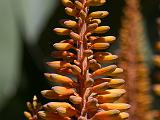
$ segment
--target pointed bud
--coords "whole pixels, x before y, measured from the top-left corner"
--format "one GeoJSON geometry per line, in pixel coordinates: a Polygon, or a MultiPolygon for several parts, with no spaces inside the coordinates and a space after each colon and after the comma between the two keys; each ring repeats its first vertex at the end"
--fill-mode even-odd
{"type": "Polygon", "coordinates": [[[77,10],[75,9],[71,9],[73,8],[66,7],[65,10],[68,15],[72,16],[76,16],[77,12],[77,10]]]}
{"type": "Polygon", "coordinates": [[[93,116],[94,117],[90,119],[93,120],[104,120],[104,118],[107,120],[119,120],[116,118],[118,118],[120,111],[116,110],[110,110],[108,111],[102,111],[97,113],[93,116]]]}
{"type": "Polygon", "coordinates": [[[91,23],[93,24],[89,24],[87,28],[87,32],[91,32],[97,28],[98,26],[98,24],[96,23],[91,23]]]}
{"type": "Polygon", "coordinates": [[[53,30],[57,33],[55,34],[62,35],[69,35],[70,31],[69,29],[63,28],[56,28],[53,30]]]}
{"type": "Polygon", "coordinates": [[[103,82],[105,83],[102,83],[98,85],[92,87],[92,92],[96,93],[100,93],[104,92],[108,87],[109,89],[109,85],[108,82],[103,82]]]}
{"type": "Polygon", "coordinates": [[[109,65],[109,66],[99,69],[92,73],[91,77],[101,76],[105,75],[109,75],[108,74],[113,72],[117,67],[116,65],[109,65]]]}
{"type": "MultiPolygon", "coordinates": [[[[64,112],[62,115],[62,111],[60,115],[63,116],[67,117],[71,117],[75,115],[76,115],[76,109],[69,104],[70,103],[62,102],[51,102],[47,103],[45,106],[44,104],[44,108],[48,111],[55,113],[57,112],[58,108],[62,108],[63,108],[63,112],[64,112]],[[66,110],[67,111],[64,111],[64,107],[66,110]]],[[[60,109],[59,110],[60,113],[60,109]]]]}
{"type": "Polygon", "coordinates": [[[69,100],[74,104],[81,104],[82,102],[82,98],[78,96],[70,96],[69,100]]]}
{"type": "Polygon", "coordinates": [[[114,71],[110,74],[108,75],[113,76],[118,76],[122,74],[123,73],[123,69],[121,68],[116,68],[115,71],[114,71]]]}
{"type": "Polygon", "coordinates": [[[87,6],[99,6],[103,5],[106,1],[107,0],[87,0],[86,5],[87,6]]]}
{"type": "Polygon", "coordinates": [[[62,84],[72,86],[76,85],[75,84],[75,82],[73,80],[68,77],[57,74],[52,74],[46,73],[43,75],[45,75],[47,79],[53,82],[62,84]]]}
{"type": "Polygon", "coordinates": [[[96,98],[98,99],[99,103],[107,103],[114,102],[120,98],[124,93],[124,91],[117,92],[119,91],[114,92],[107,90],[105,91],[108,92],[108,93],[100,95],[99,94],[96,98]]]}
{"type": "Polygon", "coordinates": [[[107,52],[96,52],[94,55],[95,59],[99,62],[102,63],[106,63],[115,61],[118,57],[117,55],[113,55],[107,52]]]}
{"type": "Polygon", "coordinates": [[[127,120],[129,118],[129,114],[125,112],[121,112],[120,115],[119,115],[122,120],[127,120]]]}
{"type": "Polygon", "coordinates": [[[111,110],[116,110],[114,109],[121,111],[121,112],[124,111],[128,110],[130,107],[130,105],[129,104],[121,103],[102,103],[104,104],[100,104],[99,107],[100,108],[106,111],[111,110]]]}
{"type": "Polygon", "coordinates": [[[52,88],[52,89],[55,93],[59,95],[66,96],[70,95],[74,93],[74,90],[73,89],[60,86],[55,86],[53,87],[52,88]]]}
{"type": "Polygon", "coordinates": [[[38,113],[38,117],[45,120],[56,120],[54,119],[59,120],[71,120],[71,118],[67,117],[65,117],[61,116],[56,113],[49,112],[43,111],[39,111],[38,113]]]}
{"type": "Polygon", "coordinates": [[[92,45],[91,48],[92,49],[98,50],[102,50],[106,49],[111,45],[107,43],[96,43],[92,45]]]}
{"type": "Polygon", "coordinates": [[[94,18],[103,18],[107,16],[108,16],[109,13],[106,11],[95,11],[97,12],[93,12],[89,14],[89,17],[94,18]]]}
{"type": "Polygon", "coordinates": [[[93,71],[95,71],[101,68],[101,65],[99,63],[95,62],[92,61],[95,59],[93,59],[89,61],[89,68],[93,71]]]}
{"type": "Polygon", "coordinates": [[[101,23],[101,19],[93,19],[89,22],[91,23],[95,23],[100,24],[101,23]]]}
{"type": "Polygon", "coordinates": [[[95,85],[105,82],[109,82],[109,86],[113,88],[116,87],[118,87],[125,83],[126,82],[122,79],[118,79],[104,78],[99,78],[94,81],[94,85],[95,85]]]}
{"type": "Polygon", "coordinates": [[[107,32],[111,29],[110,28],[109,26],[99,26],[101,27],[97,27],[93,32],[94,33],[102,34],[107,32]]]}
{"type": "Polygon", "coordinates": [[[76,21],[64,19],[65,20],[61,20],[60,23],[66,27],[71,28],[76,28],[77,26],[77,22],[76,21]]]}
{"type": "Polygon", "coordinates": [[[116,39],[116,37],[112,36],[107,36],[105,37],[100,37],[94,40],[94,43],[103,43],[101,42],[108,43],[113,43],[116,39]]]}
{"type": "Polygon", "coordinates": [[[74,7],[74,4],[69,0],[62,0],[63,5],[67,7],[74,7]]]}
{"type": "Polygon", "coordinates": [[[71,66],[71,64],[63,61],[54,61],[52,62],[47,62],[47,65],[52,68],[55,69],[66,68],[71,66]]]}
{"type": "Polygon", "coordinates": [[[70,36],[73,40],[78,41],[80,40],[80,35],[74,32],[70,32],[70,36]]]}
{"type": "Polygon", "coordinates": [[[73,46],[71,44],[67,43],[56,43],[52,46],[56,49],[59,50],[68,50],[72,48],[73,46]]]}
{"type": "Polygon", "coordinates": [[[76,2],[75,0],[75,6],[76,8],[81,10],[82,8],[83,10],[83,4],[77,0],[76,2]]]}

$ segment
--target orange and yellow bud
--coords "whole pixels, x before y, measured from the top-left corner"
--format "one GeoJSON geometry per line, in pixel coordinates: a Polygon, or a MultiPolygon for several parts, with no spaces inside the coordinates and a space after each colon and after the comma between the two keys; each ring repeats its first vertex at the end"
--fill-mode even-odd
{"type": "Polygon", "coordinates": [[[73,46],[69,43],[56,43],[52,46],[57,50],[68,50],[72,48],[73,46]]]}
{"type": "Polygon", "coordinates": [[[109,12],[105,11],[95,11],[97,12],[93,12],[89,14],[89,17],[94,18],[103,18],[109,15],[109,12]]]}

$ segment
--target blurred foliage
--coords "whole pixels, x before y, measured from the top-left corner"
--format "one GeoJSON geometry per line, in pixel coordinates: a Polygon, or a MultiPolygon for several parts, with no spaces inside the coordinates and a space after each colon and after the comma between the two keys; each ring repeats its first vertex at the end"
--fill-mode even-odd
{"type": "MultiPolygon", "coordinates": [[[[20,120],[24,119],[23,112],[26,108],[25,103],[32,99],[33,95],[36,94],[43,100],[38,93],[43,89],[49,86],[47,82],[43,76],[43,72],[48,71],[44,64],[44,61],[47,61],[47,57],[53,49],[52,44],[61,39],[52,32],[52,28],[60,26],[57,21],[62,18],[66,18],[69,16],[64,15],[64,11],[63,7],[59,3],[60,0],[0,0],[0,17],[1,15],[0,24],[1,28],[0,29],[0,81],[0,113],[1,119],[6,120],[13,119],[20,120]]],[[[160,15],[160,12],[158,12],[158,8],[159,0],[142,0],[142,11],[144,15],[147,26],[146,30],[150,40],[149,43],[153,48],[154,42],[157,38],[156,23],[156,17],[160,15]]],[[[101,24],[106,24],[112,26],[112,28],[108,34],[117,36],[118,40],[118,33],[121,26],[122,9],[124,5],[124,0],[110,0],[106,5],[97,9],[103,10],[107,9],[110,13],[109,17],[101,24]]]]}

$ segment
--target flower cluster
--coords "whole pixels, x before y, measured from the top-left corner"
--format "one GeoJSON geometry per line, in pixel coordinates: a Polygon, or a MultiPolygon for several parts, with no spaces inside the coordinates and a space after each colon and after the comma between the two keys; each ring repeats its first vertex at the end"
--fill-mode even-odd
{"type": "Polygon", "coordinates": [[[80,120],[124,120],[128,119],[129,115],[126,111],[130,108],[130,104],[120,103],[116,101],[126,92],[124,89],[119,88],[125,81],[118,77],[124,70],[118,67],[113,63],[117,60],[118,56],[114,55],[109,52],[102,52],[107,49],[108,49],[110,45],[116,38],[113,36],[98,36],[98,34],[102,34],[107,32],[111,28],[108,26],[99,26],[101,22],[101,18],[107,17],[109,13],[106,11],[97,11],[93,12],[89,11],[89,7],[100,6],[106,3],[106,0],[61,0],[65,7],[65,12],[70,16],[74,17],[76,20],[65,19],[59,20],[63,27],[61,28],[55,28],[53,31],[59,35],[66,36],[66,39],[54,44],[53,46],[56,50],[51,54],[58,60],[56,61],[47,62],[47,65],[53,69],[55,73],[44,73],[45,77],[50,81],[58,84],[50,89],[41,91],[42,96],[48,99],[53,100],[57,100],[60,102],[50,102],[44,105],[42,110],[38,112],[38,119],[49,120],[71,120],[75,119],[80,120]]]}

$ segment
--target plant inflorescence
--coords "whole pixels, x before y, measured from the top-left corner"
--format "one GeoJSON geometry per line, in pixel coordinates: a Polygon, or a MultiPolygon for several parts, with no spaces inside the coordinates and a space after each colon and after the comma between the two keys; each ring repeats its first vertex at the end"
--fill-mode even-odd
{"type": "MultiPolygon", "coordinates": [[[[58,43],[56,43],[52,46],[58,51],[55,51],[51,54],[58,60],[56,61],[47,62],[48,66],[54,69],[54,73],[45,73],[44,75],[48,80],[58,84],[50,89],[41,91],[42,96],[48,99],[53,100],[58,100],[58,102],[50,102],[37,108],[33,109],[30,109],[31,113],[25,111],[25,116],[30,120],[40,120],[38,119],[47,120],[109,120],[124,120],[128,119],[129,115],[126,111],[130,108],[130,104],[120,103],[116,101],[127,91],[118,87],[124,83],[124,80],[118,77],[124,70],[118,67],[114,63],[118,57],[117,55],[114,55],[109,52],[102,52],[107,49],[108,49],[111,43],[115,41],[115,36],[98,36],[98,34],[102,34],[107,32],[111,28],[108,26],[99,26],[101,22],[101,18],[107,17],[109,13],[106,11],[99,11],[93,12],[89,11],[89,7],[100,6],[106,3],[106,0],[61,0],[65,7],[65,12],[70,16],[74,17],[75,20],[66,19],[60,20],[60,22],[64,28],[55,28],[54,30],[58,35],[62,35],[68,37],[69,35],[69,39],[63,40],[58,43]]],[[[34,108],[35,105],[29,104],[34,108]]]]}

